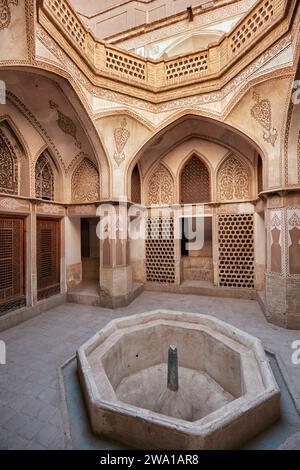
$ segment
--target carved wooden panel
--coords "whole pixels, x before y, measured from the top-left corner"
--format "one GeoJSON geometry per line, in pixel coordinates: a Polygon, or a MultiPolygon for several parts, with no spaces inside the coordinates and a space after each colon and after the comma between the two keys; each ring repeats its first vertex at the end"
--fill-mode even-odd
{"type": "Polygon", "coordinates": [[[169,284],[175,282],[175,253],[174,230],[174,221],[172,218],[162,217],[154,217],[147,220],[146,258],[146,280],[150,283],[169,284]]]}
{"type": "Polygon", "coordinates": [[[36,197],[48,200],[54,200],[54,177],[50,162],[49,163],[49,158],[45,152],[41,154],[36,163],[35,172],[35,189],[36,197]]]}
{"type": "Polygon", "coordinates": [[[13,148],[9,141],[5,136],[3,132],[0,129],[0,192],[4,193],[13,194],[18,194],[18,162],[17,157],[13,148]]]}
{"type": "Polygon", "coordinates": [[[19,306],[25,305],[25,298],[24,261],[24,220],[20,218],[8,218],[0,217],[0,314],[8,311],[19,306]]]}
{"type": "Polygon", "coordinates": [[[181,203],[187,203],[185,204],[196,203],[204,203],[210,201],[210,179],[209,172],[205,164],[197,157],[193,156],[186,164],[183,169],[181,173],[180,180],[180,185],[181,203]]]}
{"type": "Polygon", "coordinates": [[[238,200],[245,199],[249,199],[250,195],[250,178],[249,171],[245,163],[240,160],[234,156],[230,156],[223,162],[220,168],[218,175],[218,200],[223,201],[238,199],[238,200]]]}
{"type": "Polygon", "coordinates": [[[59,221],[53,220],[37,219],[37,278],[38,300],[45,298],[60,292],[60,242],[59,237],[60,233],[59,226],[59,221]]]}
{"type": "Polygon", "coordinates": [[[134,203],[139,204],[141,203],[141,186],[140,173],[137,165],[136,165],[133,170],[131,180],[131,199],[134,203]]]}
{"type": "Polygon", "coordinates": [[[219,259],[219,285],[223,287],[233,287],[254,288],[254,221],[253,214],[227,214],[218,216],[219,259]]]}
{"type": "Polygon", "coordinates": [[[99,174],[95,166],[87,158],[83,159],[75,170],[72,177],[72,202],[98,201],[100,197],[100,189],[99,174]]]}

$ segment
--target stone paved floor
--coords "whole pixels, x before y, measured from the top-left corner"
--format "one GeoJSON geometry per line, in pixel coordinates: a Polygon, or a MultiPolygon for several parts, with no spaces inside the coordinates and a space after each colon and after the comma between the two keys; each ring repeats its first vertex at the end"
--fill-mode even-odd
{"type": "Polygon", "coordinates": [[[107,309],[67,303],[48,311],[9,330],[0,333],[0,339],[6,342],[7,350],[7,365],[0,365],[0,449],[63,449],[66,445],[63,429],[61,411],[61,401],[58,374],[58,367],[71,356],[81,344],[113,318],[160,308],[195,312],[209,314],[228,322],[260,338],[266,348],[276,353],[279,358],[283,373],[299,410],[300,406],[300,366],[293,365],[291,361],[291,342],[300,338],[300,331],[285,330],[267,323],[256,301],[149,292],[145,292],[128,307],[112,311],[107,309]]]}

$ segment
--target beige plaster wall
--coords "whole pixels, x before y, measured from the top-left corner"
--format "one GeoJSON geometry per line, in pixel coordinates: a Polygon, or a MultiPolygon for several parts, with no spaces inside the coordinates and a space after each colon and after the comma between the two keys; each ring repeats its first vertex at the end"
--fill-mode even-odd
{"type": "Polygon", "coordinates": [[[105,151],[109,158],[112,170],[112,186],[111,197],[115,198],[120,196],[121,197],[126,195],[126,180],[125,178],[127,166],[141,145],[150,137],[151,133],[149,129],[136,120],[126,115],[114,115],[97,119],[95,123],[98,131],[101,136],[105,151]],[[122,132],[122,125],[124,125],[125,141],[123,146],[119,144],[121,137],[117,136],[122,132]]]}
{"type": "Polygon", "coordinates": [[[266,173],[267,179],[266,184],[266,188],[273,188],[281,185],[282,181],[281,165],[282,157],[282,145],[284,137],[285,120],[290,98],[290,79],[282,78],[267,81],[258,85],[245,94],[235,107],[226,121],[238,129],[242,130],[260,146],[263,152],[262,157],[267,165],[266,173]],[[270,128],[277,136],[273,146],[267,139],[269,134],[268,130],[263,124],[267,125],[268,121],[270,124],[270,128]],[[264,121],[257,116],[262,113],[262,107],[269,108],[268,119],[266,119],[266,113],[264,121]],[[255,110],[256,102],[253,95],[253,91],[260,96],[260,104],[257,110],[255,110]],[[251,114],[251,110],[256,113],[256,118],[251,114]]]}

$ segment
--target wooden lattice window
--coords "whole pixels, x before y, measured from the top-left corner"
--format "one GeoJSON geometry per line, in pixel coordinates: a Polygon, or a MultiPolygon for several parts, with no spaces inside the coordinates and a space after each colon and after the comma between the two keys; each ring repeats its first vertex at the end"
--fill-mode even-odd
{"type": "Polygon", "coordinates": [[[140,174],[138,166],[136,164],[132,172],[131,183],[131,199],[134,203],[139,204],[141,203],[141,185],[140,174]]]}
{"type": "Polygon", "coordinates": [[[25,305],[24,287],[25,283],[24,278],[24,220],[19,218],[7,218],[1,217],[0,220],[0,315],[15,308],[25,305]]]}
{"type": "Polygon", "coordinates": [[[54,176],[52,168],[49,159],[48,155],[44,152],[45,153],[41,154],[36,163],[35,172],[35,189],[36,197],[48,200],[54,200],[54,176]]]}
{"type": "Polygon", "coordinates": [[[223,287],[229,287],[254,288],[254,219],[253,214],[225,214],[218,216],[219,259],[219,285],[223,287]]]}
{"type": "Polygon", "coordinates": [[[72,202],[96,201],[100,199],[100,187],[99,174],[95,166],[86,158],[84,158],[75,170],[72,177],[72,202]]]}
{"type": "Polygon", "coordinates": [[[37,276],[38,300],[54,295],[60,292],[60,249],[59,236],[60,232],[59,227],[59,221],[53,220],[37,219],[37,276]]]}
{"type": "Polygon", "coordinates": [[[173,218],[161,217],[154,217],[147,220],[146,256],[146,278],[148,283],[171,284],[175,282],[175,252],[174,229],[174,222],[173,218]]]}
{"type": "Polygon", "coordinates": [[[0,192],[4,193],[13,194],[18,194],[18,160],[13,147],[0,129],[0,192]]]}
{"type": "Polygon", "coordinates": [[[201,203],[205,203],[210,201],[210,178],[209,171],[205,164],[196,156],[194,154],[185,165],[181,173],[180,180],[180,185],[181,203],[186,204],[201,203]]]}

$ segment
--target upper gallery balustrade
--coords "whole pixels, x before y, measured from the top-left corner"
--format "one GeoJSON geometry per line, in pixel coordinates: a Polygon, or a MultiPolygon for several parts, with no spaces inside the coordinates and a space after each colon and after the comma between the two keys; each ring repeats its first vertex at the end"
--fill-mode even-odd
{"type": "MultiPolygon", "coordinates": [[[[72,47],[67,47],[67,51],[71,56],[76,50],[87,65],[92,68],[95,75],[119,81],[134,87],[135,83],[140,88],[156,94],[180,87],[185,87],[202,82],[221,79],[229,70],[231,75],[238,72],[288,31],[291,26],[294,10],[297,4],[297,0],[258,0],[251,10],[239,21],[230,33],[226,34],[217,42],[202,50],[173,58],[154,60],[144,58],[110,45],[101,40],[97,40],[81,21],[72,7],[66,0],[41,0],[38,13],[39,22],[48,33],[60,44],[63,38],[72,47]]],[[[193,93],[191,86],[189,94],[193,93]]]]}

